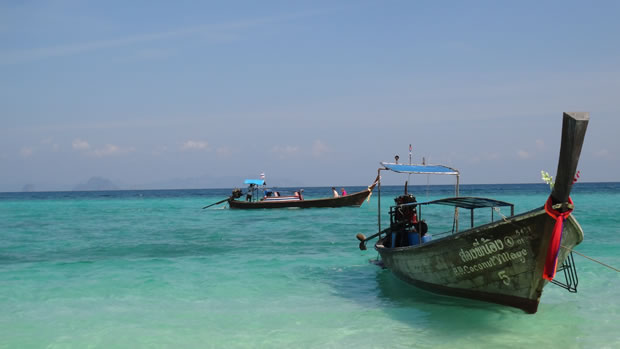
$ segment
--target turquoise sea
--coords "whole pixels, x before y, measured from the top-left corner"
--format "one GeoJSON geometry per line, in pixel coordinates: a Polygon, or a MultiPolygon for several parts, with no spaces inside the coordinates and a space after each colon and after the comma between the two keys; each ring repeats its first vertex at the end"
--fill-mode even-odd
{"type": "MultiPolygon", "coordinates": [[[[230,190],[197,190],[15,193],[0,193],[0,348],[495,348],[620,348],[620,274],[575,254],[579,280],[578,294],[571,293],[551,284],[545,288],[538,314],[530,315],[511,308],[430,294],[400,282],[389,272],[368,262],[378,256],[371,246],[367,251],[359,251],[356,233],[376,233],[377,192],[360,208],[259,210],[255,211],[230,210],[221,205],[204,210],[200,208],[229,196],[230,190]]],[[[575,250],[619,269],[620,265],[620,183],[578,183],[573,187],[574,213],[585,231],[585,240],[575,250]]],[[[514,203],[517,214],[542,205],[550,192],[545,184],[518,185],[461,185],[462,196],[486,196],[514,203]]],[[[419,201],[452,195],[450,186],[412,187],[419,201]]],[[[382,203],[386,208],[401,191],[399,187],[382,187],[382,203]]],[[[305,188],[306,197],[329,196],[329,188],[305,188]]],[[[349,193],[363,188],[347,187],[349,193]]]]}

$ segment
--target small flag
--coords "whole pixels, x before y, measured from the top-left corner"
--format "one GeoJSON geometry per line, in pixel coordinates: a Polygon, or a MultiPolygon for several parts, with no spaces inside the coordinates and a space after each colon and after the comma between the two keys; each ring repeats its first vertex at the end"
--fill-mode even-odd
{"type": "Polygon", "coordinates": [[[409,148],[409,152],[412,152],[412,146],[410,143],[409,148]]]}
{"type": "Polygon", "coordinates": [[[260,179],[264,180],[265,179],[265,175],[263,171],[261,174],[260,172],[260,179]]]}
{"type": "Polygon", "coordinates": [[[573,180],[573,184],[577,182],[579,180],[580,176],[580,171],[577,171],[577,172],[573,180]]]}

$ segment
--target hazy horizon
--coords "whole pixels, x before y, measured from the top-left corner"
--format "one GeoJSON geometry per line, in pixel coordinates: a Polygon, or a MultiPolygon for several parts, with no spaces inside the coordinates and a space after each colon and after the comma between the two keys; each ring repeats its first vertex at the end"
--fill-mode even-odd
{"type": "MultiPolygon", "coordinates": [[[[180,190],[221,190],[237,188],[245,189],[246,185],[241,182],[238,185],[214,187],[195,187],[191,186],[167,187],[158,187],[146,185],[119,185],[119,183],[111,182],[119,187],[111,189],[76,189],[85,183],[80,183],[73,187],[67,186],[59,189],[55,189],[29,190],[23,190],[0,191],[0,193],[11,193],[64,192],[83,191],[81,192],[114,191],[169,191],[180,190]]],[[[353,184],[342,183],[338,184],[321,186],[305,185],[267,185],[268,188],[281,188],[286,189],[307,188],[328,188],[332,187],[358,188],[362,188],[366,186],[364,183],[359,185],[353,184]]],[[[508,186],[531,185],[548,185],[540,181],[541,182],[507,183],[459,183],[460,186],[499,186],[504,185],[508,186]]],[[[409,187],[417,188],[429,186],[454,186],[454,183],[448,183],[444,181],[441,183],[420,183],[414,182],[409,184],[409,187]]],[[[602,184],[609,183],[611,184],[620,183],[620,181],[579,181],[579,184],[602,184]]],[[[393,180],[381,184],[384,186],[395,187],[403,186],[405,179],[400,182],[393,180]]]]}

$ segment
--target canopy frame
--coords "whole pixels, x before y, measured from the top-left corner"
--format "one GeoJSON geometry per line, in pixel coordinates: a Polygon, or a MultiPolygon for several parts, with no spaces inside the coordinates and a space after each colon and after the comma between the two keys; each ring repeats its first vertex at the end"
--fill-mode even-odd
{"type": "MultiPolygon", "coordinates": [[[[458,170],[447,166],[441,165],[413,164],[404,164],[384,162],[379,163],[383,166],[378,169],[378,208],[377,212],[378,218],[378,232],[382,232],[381,223],[381,171],[390,171],[398,173],[415,174],[427,174],[448,175],[452,175],[456,177],[455,190],[455,197],[459,197],[459,186],[460,174],[458,170]]],[[[454,221],[456,232],[458,232],[459,226],[459,221],[458,207],[455,205],[454,221]]]]}

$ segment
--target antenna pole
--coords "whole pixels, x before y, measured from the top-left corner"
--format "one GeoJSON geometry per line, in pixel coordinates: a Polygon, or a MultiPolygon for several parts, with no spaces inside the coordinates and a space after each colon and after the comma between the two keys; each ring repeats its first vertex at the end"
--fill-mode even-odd
{"type": "Polygon", "coordinates": [[[413,145],[409,144],[409,165],[413,164],[412,163],[412,146],[413,145]]]}
{"type": "Polygon", "coordinates": [[[378,208],[377,212],[378,218],[377,220],[378,224],[378,231],[380,235],[381,231],[381,178],[380,174],[381,169],[378,169],[378,178],[379,178],[377,187],[378,189],[378,208]]]}

